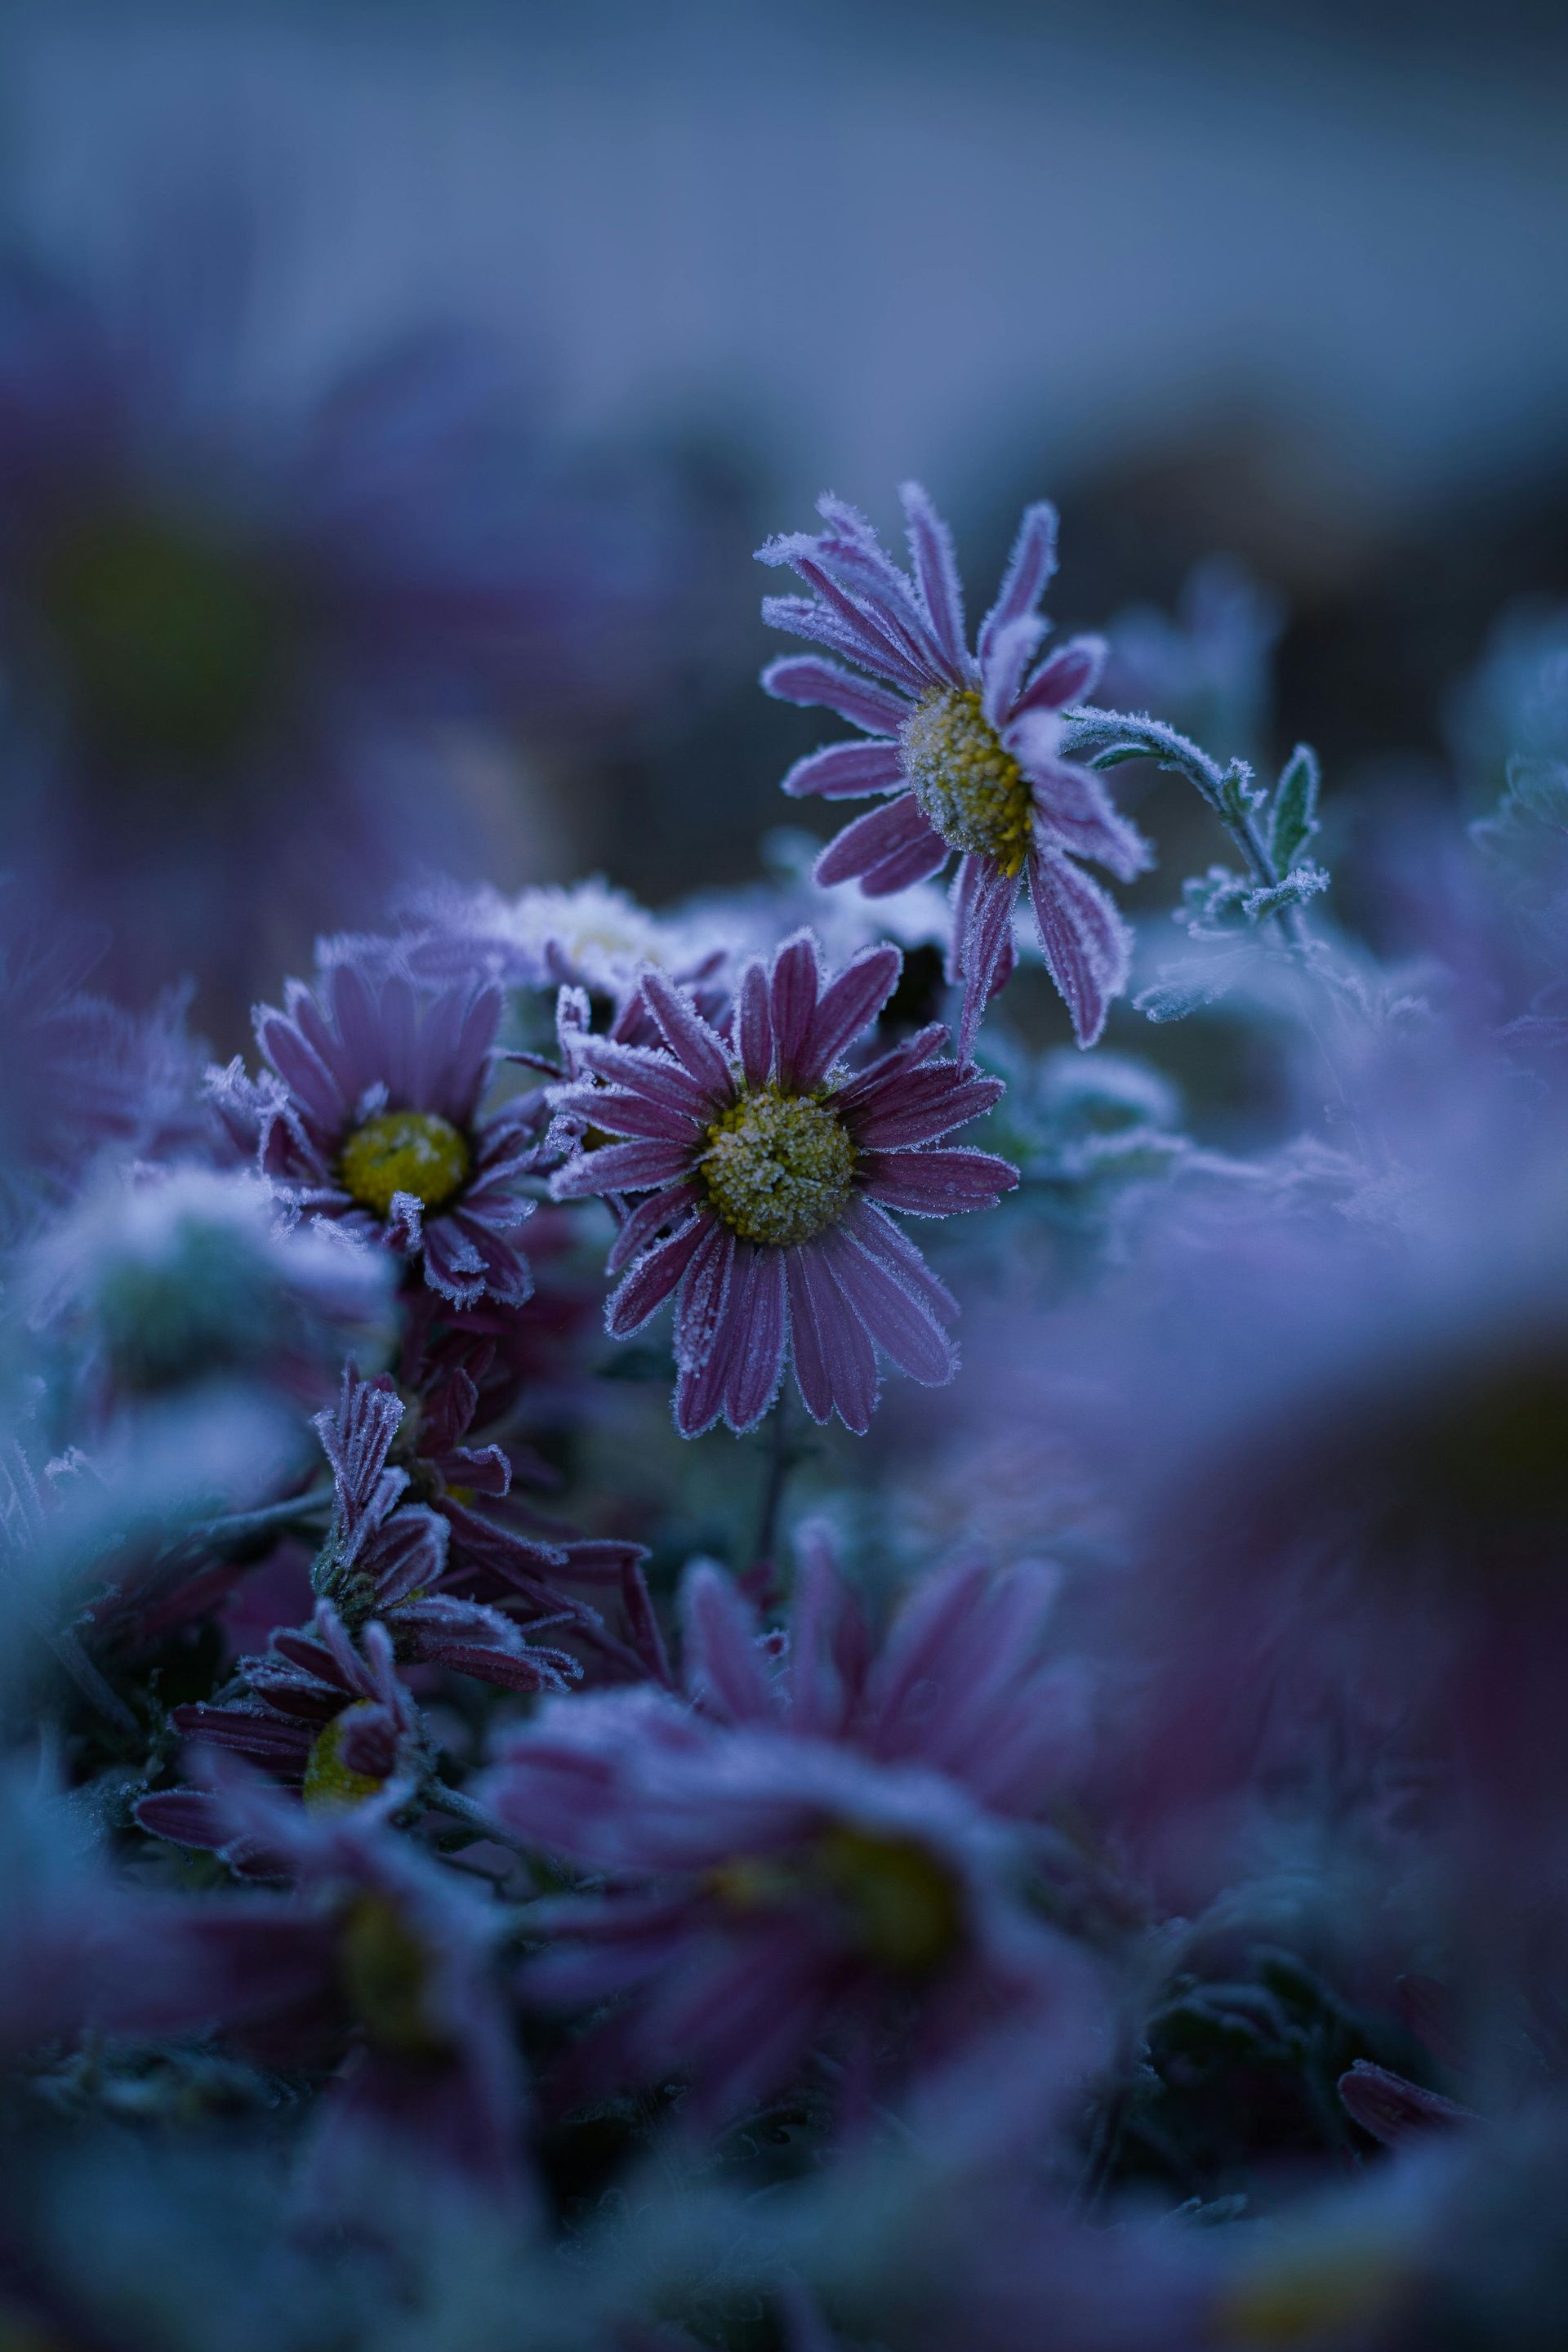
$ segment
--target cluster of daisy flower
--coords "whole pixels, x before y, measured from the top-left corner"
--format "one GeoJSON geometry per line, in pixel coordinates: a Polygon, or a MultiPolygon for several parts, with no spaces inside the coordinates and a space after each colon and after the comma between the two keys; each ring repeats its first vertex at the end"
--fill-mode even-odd
{"type": "Polygon", "coordinates": [[[771,881],[656,916],[611,887],[412,892],[256,1010],[254,1057],[207,1067],[174,1001],[141,1021],[87,993],[96,946],[12,888],[0,901],[0,1193],[7,1346],[0,1376],[0,2030],[8,2195],[0,2224],[0,2343],[156,2347],[418,2346],[1153,2352],[1555,2342],[1568,2146],[1563,1673],[1568,1669],[1568,1099],[1563,1087],[1568,743],[1548,647],[1505,801],[1486,824],[1368,846],[1406,933],[1380,962],[1326,912],[1315,760],[1299,748],[1271,786],[1152,717],[1095,703],[1105,645],[1048,639],[1055,515],[1031,507],[973,648],[947,529],[907,485],[908,568],[842,499],[761,554],[805,583],[763,612],[812,648],[772,662],[763,686],[858,729],[787,769],[787,794],[874,802],[815,856],[775,844],[771,881]],[[1199,795],[1234,856],[1164,897],[1163,956],[1089,869],[1131,884],[1154,858],[1106,780],[1164,768],[1199,795]],[[1268,1079],[1204,1138],[1156,1066],[1099,1041],[1136,974],[1134,1015],[1223,1023],[1268,1079]]]}

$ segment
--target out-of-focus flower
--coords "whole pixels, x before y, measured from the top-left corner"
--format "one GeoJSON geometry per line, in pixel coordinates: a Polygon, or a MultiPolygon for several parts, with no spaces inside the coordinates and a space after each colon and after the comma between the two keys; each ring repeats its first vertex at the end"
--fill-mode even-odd
{"type": "Polygon", "coordinates": [[[1086,1969],[1022,1905],[1016,1889],[1036,1822],[1079,1764],[1074,1696],[1039,1654],[1051,1580],[1022,1570],[993,1582],[975,1570],[929,1581],[879,1647],[823,1547],[807,1555],[784,1667],[773,1672],[753,1615],[718,1571],[698,1566],[685,1586],[686,1672],[696,1711],[653,1694],[612,1694],[550,1708],[506,1743],[484,1787],[491,1808],[531,1842],[608,1881],[608,1890],[536,1905],[530,1924],[559,1945],[531,1969],[534,1996],[570,2008],[623,2000],[574,2056],[574,2088],[694,2073],[698,2113],[720,2119],[787,2082],[825,2037],[849,2054],[851,2084],[877,2074],[881,2034],[895,2015],[904,2018],[904,2065],[935,2073],[994,2044],[1002,2068],[1031,2074],[1036,2101],[1085,2063],[1092,2041],[1086,1969]]]}
{"type": "Polygon", "coordinates": [[[170,1150],[198,1150],[204,1145],[196,1048],[184,1034],[181,1008],[170,999],[152,1016],[138,1020],[82,988],[102,958],[102,937],[29,900],[18,876],[0,873],[0,1245],[9,1245],[75,1188],[98,1157],[153,1157],[170,1150]]]}
{"type": "Polygon", "coordinates": [[[1126,881],[1150,863],[1148,845],[1114,809],[1098,775],[1062,758],[1063,708],[1081,700],[1097,677],[1105,651],[1100,639],[1076,638],[1036,664],[1045,626],[1035,607],[1055,567],[1056,512],[1045,504],[1027,509],[997,601],[981,625],[976,656],[965,647],[962,594],[947,531],[918,484],[903,490],[914,576],[893,565],[866,519],[832,496],[818,502],[828,530],[770,541],[761,560],[795,567],[813,595],[764,600],[764,618],[854,661],[865,677],[814,656],[776,660],[763,675],[766,690],[787,700],[828,707],[872,735],[870,743],[832,745],[796,763],[784,781],[786,792],[838,798],[889,793],[884,806],[851,824],[823,854],[815,871],[825,885],[856,877],[868,896],[901,890],[935,874],[957,852],[951,957],[965,992],[958,1049],[967,1055],[986,1003],[1014,968],[1013,910],[1026,878],[1047,966],[1070,1011],[1079,1043],[1092,1045],[1129,974],[1131,937],[1109,898],[1079,863],[1089,857],[1126,881]]]}
{"type": "MultiPolygon", "coordinates": [[[[752,955],[771,956],[784,940],[803,928],[813,930],[829,964],[839,968],[866,948],[889,940],[905,950],[899,987],[879,1018],[882,1030],[918,1028],[949,1014],[950,998],[945,950],[952,924],[946,898],[936,882],[925,882],[870,898],[853,881],[825,887],[812,878],[821,843],[801,828],[779,827],[765,835],[762,846],[769,879],[727,891],[707,893],[683,904],[679,913],[703,936],[725,942],[728,968],[733,971],[752,955]]],[[[1017,942],[1027,953],[1035,945],[1017,933],[1017,942]]]]}
{"type": "Polygon", "coordinates": [[[301,1809],[234,1762],[214,1757],[206,1772],[214,1843],[244,1857],[248,1870],[292,1880],[294,1895],[161,1906],[153,1926],[173,1963],[155,2024],[145,2017],[146,2001],[116,1998],[111,1984],[99,1991],[98,2011],[107,2031],[225,2032],[275,2065],[343,2063],[319,2105],[299,2187],[305,2211],[382,2226],[388,2218],[377,2197],[391,2139],[435,2172],[503,2201],[529,2201],[518,2144],[526,2102],[520,2064],[492,1965],[500,1916],[390,1830],[387,1818],[408,1795],[396,1780],[358,1804],[301,1809]]]}
{"type": "Polygon", "coordinates": [[[620,1003],[647,963],[683,975],[711,950],[714,937],[680,918],[655,916],[625,892],[595,877],[574,886],[537,886],[509,898],[488,886],[468,891],[448,886],[411,894],[401,903],[419,936],[416,956],[420,969],[478,969],[509,987],[553,989],[573,982],[620,1003]]]}
{"type": "Polygon", "coordinates": [[[528,1297],[531,1276],[511,1236],[533,1210],[523,1181],[537,1169],[538,1099],[520,1097],[485,1112],[482,1102],[495,1063],[502,999],[498,987],[470,978],[422,982],[393,943],[363,940],[330,964],[314,987],[290,982],[283,1012],[264,1005],[256,1012],[257,1042],[269,1069],[258,1083],[247,1078],[237,1060],[212,1081],[215,1100],[239,1137],[255,1137],[259,1168],[279,1198],[298,1213],[342,1220],[349,1230],[419,1261],[426,1286],[460,1307],[489,1298],[514,1306],[528,1297]]]}
{"type": "Polygon", "coordinates": [[[512,846],[519,824],[492,785],[464,793],[459,740],[504,770],[509,732],[556,742],[596,737],[652,708],[702,601],[679,586],[705,574],[700,522],[673,472],[636,457],[589,470],[551,442],[513,359],[481,331],[444,326],[395,337],[288,408],[258,363],[258,226],[230,188],[205,186],[145,213],[117,270],[73,278],[46,266],[12,266],[0,278],[0,593],[23,747],[12,746],[12,787],[30,772],[23,825],[47,866],[117,932],[117,973],[163,980],[188,966],[242,1003],[279,944],[331,922],[375,920],[388,889],[423,871],[478,870],[512,846]]]}
{"type": "Polygon", "coordinates": [[[100,1181],[40,1242],[29,1272],[33,1325],[81,1357],[81,1375],[100,1412],[120,1398],[181,1389],[216,1379],[253,1377],[312,1403],[335,1385],[348,1339],[373,1348],[389,1333],[392,1261],[323,1222],[279,1231],[266,1185],[253,1174],[190,1166],[163,1170],[143,1166],[100,1181]]]}
{"type": "Polygon", "coordinates": [[[788,1355],[807,1412],[823,1423],[836,1412],[855,1431],[868,1428],[878,1397],[877,1348],[913,1378],[933,1385],[952,1378],[957,1357],[943,1325],[956,1305],[886,1212],[890,1208],[932,1217],[990,1205],[1017,1180],[1007,1163],[969,1148],[934,1149],[938,1139],[997,1100],[1001,1084],[934,1057],[947,1033],[935,1024],[850,1076],[839,1059],[893,992],[902,959],[890,945],[864,954],[827,984],[812,939],[803,934],[741,976],[733,1051],[665,975],[648,970],[641,988],[668,1050],[656,1052],[584,1036],[575,1052],[591,1080],[557,1093],[558,1107],[580,1124],[627,1140],[580,1150],[552,1180],[557,1198],[649,1192],[621,1227],[609,1270],[630,1269],[606,1308],[611,1335],[626,1338],[676,1295],[677,1427],[693,1436],[721,1417],[736,1432],[754,1426],[773,1402],[788,1355]]]}
{"type": "MultiPolygon", "coordinates": [[[[184,1736],[243,1759],[285,1784],[300,1788],[308,1804],[360,1802],[413,1769],[421,1735],[417,1709],[399,1677],[392,1636],[376,1620],[362,1628],[357,1643],[331,1602],[320,1601],[308,1628],[273,1633],[266,1656],[241,1658],[237,1671],[247,1695],[225,1703],[193,1703],[172,1710],[172,1727],[184,1736]]],[[[136,1814],[142,1826],[176,1843],[223,1851],[237,1867],[244,1865],[244,1851],[229,1852],[228,1813],[208,1791],[182,1788],[153,1793],[140,1801],[136,1814]]]]}

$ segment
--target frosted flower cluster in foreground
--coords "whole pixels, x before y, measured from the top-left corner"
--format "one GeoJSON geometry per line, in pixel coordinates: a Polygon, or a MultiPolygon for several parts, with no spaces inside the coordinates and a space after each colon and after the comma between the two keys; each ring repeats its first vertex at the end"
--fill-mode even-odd
{"type": "Polygon", "coordinates": [[[910,571],[837,499],[816,536],[771,543],[811,591],[769,610],[824,650],[773,665],[768,687],[863,728],[787,772],[793,794],[883,798],[816,861],[786,843],[754,886],[653,914],[612,886],[405,893],[380,932],[339,932],[255,1019],[257,1061],[205,1072],[174,998],[137,1020],[83,992],[95,947],[16,887],[0,895],[0,2342],[166,2352],[342,2352],[462,2344],[466,2352],[1515,2352],[1561,2336],[1567,2149],[1567,1475],[1566,778],[1551,657],[1500,808],[1470,838],[1405,833],[1367,849],[1373,895],[1391,858],[1425,954],[1388,971],[1331,917],[1310,751],[1267,780],[1149,715],[1092,706],[1093,640],[1041,654],[1055,523],[1036,506],[972,653],[946,531],[909,488],[910,571]],[[1215,863],[1166,895],[1185,944],[1138,940],[1084,863],[1131,877],[1149,856],[1103,779],[1134,760],[1173,770],[1211,814],[1215,863]],[[1259,1094],[1205,1134],[1139,1022],[1202,1021],[1219,998],[1259,1094]],[[1055,992],[1014,944],[1026,889],[1055,992]]]}

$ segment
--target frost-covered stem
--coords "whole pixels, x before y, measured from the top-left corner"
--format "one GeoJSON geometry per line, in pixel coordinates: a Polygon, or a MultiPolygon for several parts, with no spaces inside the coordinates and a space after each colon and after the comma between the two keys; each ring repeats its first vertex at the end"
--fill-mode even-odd
{"type": "Polygon", "coordinates": [[[788,1388],[781,1388],[768,1428],[769,1455],[752,1551],[753,1563],[771,1563],[774,1556],[778,1534],[778,1523],[790,1475],[801,1457],[801,1448],[793,1439],[789,1423],[788,1388]]]}
{"type": "Polygon", "coordinates": [[[466,1823],[488,1841],[502,1845],[516,1853],[526,1855],[531,1850],[526,1841],[476,1801],[431,1775],[419,1790],[421,1800],[432,1810],[442,1811],[466,1823]]]}
{"type": "MultiPolygon", "coordinates": [[[[1135,757],[1150,758],[1164,770],[1185,776],[1223,824],[1246,860],[1253,878],[1261,889],[1277,887],[1282,878],[1258,829],[1246,797],[1253,774],[1247,763],[1237,759],[1224,769],[1198,745],[1162,721],[1146,715],[1132,716],[1080,706],[1067,711],[1062,750],[1069,757],[1085,759],[1095,768],[1108,767],[1135,757]]],[[[1278,908],[1273,919],[1294,949],[1305,950],[1309,940],[1298,908],[1278,908]]]]}

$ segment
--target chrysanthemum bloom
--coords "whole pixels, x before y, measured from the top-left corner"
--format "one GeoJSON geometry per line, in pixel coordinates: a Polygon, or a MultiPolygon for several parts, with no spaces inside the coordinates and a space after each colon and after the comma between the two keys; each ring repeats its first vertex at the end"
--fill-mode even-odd
{"type": "MultiPolygon", "coordinates": [[[[185,1704],[171,1710],[171,1724],[183,1737],[238,1756],[302,1794],[308,1805],[357,1804],[413,1768],[421,1739],[419,1712],[399,1676],[392,1635],[375,1620],[363,1628],[357,1643],[331,1602],[321,1601],[308,1628],[273,1633],[266,1655],[241,1659],[237,1671],[247,1695],[224,1702],[185,1704]]],[[[183,1787],[156,1792],[140,1801],[136,1817],[143,1827],[175,1843],[222,1852],[232,1835],[226,1811],[207,1790],[183,1787]]]]}
{"type": "MultiPolygon", "coordinates": [[[[319,1602],[309,1627],[275,1629],[265,1654],[238,1660],[239,1696],[174,1709],[174,1728],[233,1753],[301,1789],[308,1803],[359,1802],[410,1762],[423,1738],[417,1711],[399,1678],[402,1668],[432,1665],[510,1690],[560,1692],[582,1672],[574,1656],[529,1638],[544,1624],[569,1624],[584,1612],[554,1599],[542,1579],[548,1567],[566,1559],[565,1548],[533,1542],[526,1620],[472,1597],[473,1578],[448,1570],[449,1528],[440,1512],[407,1498],[411,1474],[387,1460],[406,1411],[386,1383],[363,1381],[350,1366],[337,1409],[315,1421],[334,1475],[334,1511],[327,1540],[311,1573],[319,1602]]],[[[144,1800],[143,1824],[179,1843],[213,1845],[210,1800],[183,1788],[144,1800]]]]}
{"type": "Polygon", "coordinates": [[[538,1167],[537,1097],[516,1097],[487,1114],[480,1108],[497,1056],[495,1041],[502,1003],[500,988],[470,980],[417,981],[391,945],[363,940],[322,972],[314,989],[291,981],[283,1011],[262,1005],[254,1015],[258,1044],[269,1069],[258,1085],[246,1078],[237,1061],[213,1081],[214,1096],[237,1135],[257,1134],[258,1168],[281,1200],[298,1213],[342,1220],[351,1230],[421,1261],[426,1285],[460,1308],[489,1297],[513,1306],[530,1295],[531,1274],[511,1236],[533,1211],[522,1182],[538,1167]]]}
{"type": "Polygon", "coordinates": [[[934,2075],[1002,2030],[1015,2074],[1035,2067],[1040,2092],[1084,2059],[1086,1977],[1069,1949],[1026,1910],[1017,1892],[1036,1822],[1075,1769],[1080,1716],[1038,1649],[1050,1580],[1022,1569],[994,1581],[974,1570],[936,1578],[918,1591],[879,1650],[823,1547],[809,1553],[798,1591],[786,1664],[775,1673],[751,1612],[717,1570],[697,1567],[683,1592],[687,1674],[697,1708],[644,1691],[552,1704],[507,1744],[483,1786],[486,1801],[524,1838],[607,1883],[606,1890],[534,1905],[529,1925],[557,1947],[531,1966],[533,1996],[572,2009],[622,2002],[574,2053],[570,2088],[589,2094],[620,2082],[693,2075],[697,2114],[717,2121],[789,2083],[816,2047],[833,2044],[862,2087],[885,2060],[888,2027],[899,2025],[899,2066],[934,2075]]]}
{"type": "Polygon", "coordinates": [[[610,1271],[629,1268],[605,1312],[611,1336],[626,1338],[676,1296],[677,1427],[693,1436],[721,1417],[737,1432],[754,1426],[773,1402],[788,1355],[805,1409],[820,1423],[837,1412],[852,1431],[868,1428],[878,1395],[877,1349],[917,1380],[931,1385],[950,1379],[958,1360],[943,1323],[957,1307],[886,1211],[936,1216],[991,1205],[1017,1181],[1008,1163],[970,1148],[931,1148],[948,1131],[994,1105],[1001,1084],[934,1056],[947,1033],[935,1024],[851,1075],[839,1057],[875,1018],[898,982],[902,958],[890,945],[860,955],[829,985],[807,934],[786,942],[769,967],[753,961],[740,980],[732,1048],[666,976],[649,969],[641,988],[668,1050],[658,1052],[583,1036],[575,1046],[578,1065],[599,1079],[556,1091],[557,1108],[586,1127],[629,1139],[579,1151],[552,1180],[558,1199],[648,1192],[626,1222],[610,1255],[610,1271]]]}
{"type": "Polygon", "coordinates": [[[415,2147],[432,2169],[509,2202],[528,2196],[517,2146],[527,2098],[504,2003],[491,1966],[502,1916],[453,1874],[438,1868],[388,1824],[410,1790],[395,1780],[358,1806],[303,1810],[230,1760],[212,1756],[205,1774],[214,1843],[258,1873],[292,1881],[291,1894],[143,1906],[142,1937],[165,1962],[163,1997],[139,1989],[117,2000],[109,1954],[95,2011],[109,2032],[226,2032],[264,2062],[287,2068],[345,2063],[325,2088],[315,2112],[300,2196],[306,2211],[386,2221],[374,2193],[392,2143],[415,2147]]]}
{"type": "Polygon", "coordinates": [[[886,804],[851,823],[821,856],[815,872],[824,885],[856,877],[868,896],[893,893],[936,874],[957,853],[950,971],[964,990],[958,1050],[967,1056],[984,1006],[1013,969],[1013,921],[1020,887],[1026,880],[1047,965],[1068,1007],[1079,1045],[1093,1045],[1128,975],[1131,938],[1111,900],[1079,862],[1089,857],[1127,881],[1150,863],[1148,845],[1115,810],[1097,775],[1061,758],[1062,709],[1089,691],[1105,655],[1100,639],[1077,637],[1035,664],[1046,626],[1034,609],[1055,568],[1056,512],[1044,503],[1027,509],[998,598],[981,625],[976,655],[965,646],[962,594],[948,532],[918,484],[903,486],[914,576],[897,568],[863,516],[830,495],[818,501],[827,530],[777,538],[759,551],[763,562],[793,565],[814,595],[764,599],[765,619],[847,657],[866,677],[816,656],[786,656],[763,671],[763,686],[777,698],[829,708],[869,733],[870,742],[833,744],[797,762],[784,780],[785,792],[839,799],[886,793],[886,804]]]}
{"type": "Polygon", "coordinates": [[[101,1415],[129,1399],[171,1393],[218,1380],[255,1381],[311,1407],[333,1394],[346,1347],[384,1339],[396,1270],[385,1253],[363,1246],[334,1224],[279,1226],[266,1184],[251,1171],[141,1165],[105,1175],[39,1240],[28,1284],[33,1324],[69,1346],[80,1364],[78,1390],[91,1414],[101,1415]]]}
{"type": "MultiPolygon", "coordinates": [[[[335,1412],[317,1415],[316,1425],[334,1474],[335,1505],[331,1529],[311,1577],[318,1592],[331,1601],[352,1630],[377,1617],[385,1624],[403,1658],[444,1666],[513,1690],[561,1689],[578,1671],[575,1662],[557,1650],[531,1645],[513,1620],[447,1590],[447,1562],[449,1533],[446,1518],[427,1506],[407,1501],[408,1473],[387,1463],[406,1408],[387,1383],[363,1381],[351,1366],[345,1369],[342,1398],[335,1412]]],[[[541,1564],[563,1555],[541,1544],[534,1548],[541,1564]]]]}

